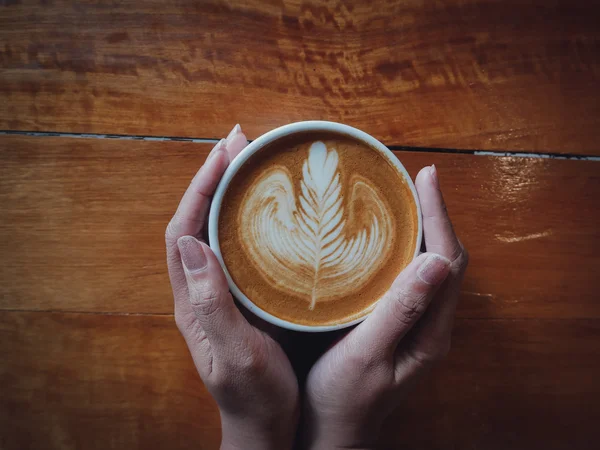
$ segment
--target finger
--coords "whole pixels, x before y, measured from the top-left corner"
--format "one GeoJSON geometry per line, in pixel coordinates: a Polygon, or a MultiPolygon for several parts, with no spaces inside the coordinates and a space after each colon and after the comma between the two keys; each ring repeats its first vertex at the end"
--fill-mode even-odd
{"type": "Polygon", "coordinates": [[[167,227],[166,235],[167,259],[171,284],[176,298],[179,292],[187,290],[186,280],[177,246],[177,241],[180,237],[188,235],[199,236],[205,224],[208,214],[211,198],[220,180],[230,161],[248,143],[240,128],[237,124],[226,139],[220,141],[212,150],[206,160],[193,179],[183,197],[174,216],[167,227]]]}
{"type": "Polygon", "coordinates": [[[236,125],[226,139],[219,141],[209,154],[204,164],[194,177],[184,195],[170,224],[173,246],[179,237],[186,235],[198,236],[202,229],[207,218],[211,198],[215,191],[222,176],[230,162],[248,143],[239,125],[236,125]]]}
{"type": "Polygon", "coordinates": [[[206,221],[210,204],[210,200],[216,189],[220,180],[228,165],[247,144],[246,138],[238,124],[232,129],[227,138],[220,141],[209,154],[205,163],[196,174],[181,201],[174,217],[171,222],[176,229],[173,233],[175,242],[180,237],[186,235],[198,236],[206,221]]]}
{"type": "MultiPolygon", "coordinates": [[[[224,149],[223,140],[212,150],[207,160],[194,178],[181,201],[177,211],[169,223],[165,235],[167,254],[167,263],[170,280],[177,308],[178,299],[186,299],[188,294],[185,274],[176,241],[181,237],[187,235],[198,236],[204,224],[210,203],[210,198],[220,178],[228,163],[228,157],[224,149]]],[[[192,313],[187,301],[179,302],[180,312],[187,309],[186,315],[192,313]]]]}
{"type": "Polygon", "coordinates": [[[248,144],[247,138],[242,131],[240,126],[238,123],[232,130],[229,134],[227,138],[227,149],[229,156],[231,162],[248,144]]]}
{"type": "Polygon", "coordinates": [[[445,257],[431,253],[424,253],[411,262],[396,279],[390,289],[379,302],[367,319],[357,327],[351,335],[357,346],[366,349],[376,357],[382,353],[393,354],[399,342],[408,332],[425,311],[438,287],[446,278],[450,269],[450,261],[445,257]]]}
{"type": "Polygon", "coordinates": [[[395,372],[397,382],[403,384],[419,377],[423,369],[444,358],[449,351],[451,338],[451,333],[461,284],[468,262],[468,254],[454,233],[439,186],[436,168],[433,166],[422,169],[417,176],[416,185],[422,209],[426,250],[438,252],[452,260],[449,274],[419,322],[397,349],[395,357],[395,372]]]}
{"type": "Polygon", "coordinates": [[[455,314],[460,292],[460,288],[468,263],[468,252],[464,249],[460,257],[452,263],[450,273],[438,291],[435,298],[417,325],[410,333],[406,341],[406,346],[399,346],[396,360],[397,374],[401,373],[405,376],[413,372],[418,374],[423,366],[432,364],[445,358],[450,349],[451,337],[455,314]]]}
{"type": "Polygon", "coordinates": [[[211,346],[224,349],[233,341],[240,340],[233,337],[248,332],[250,326],[235,305],[227,284],[225,275],[214,254],[208,246],[191,236],[184,236],[178,240],[178,247],[180,252],[187,281],[189,295],[188,300],[196,319],[205,333],[211,346]]]}
{"type": "Polygon", "coordinates": [[[435,347],[439,347],[442,341],[449,340],[455,311],[458,300],[460,286],[468,263],[468,253],[456,236],[449,218],[440,188],[438,174],[435,166],[423,168],[419,173],[416,180],[416,185],[422,209],[426,247],[427,251],[432,251],[444,255],[452,261],[450,276],[423,321],[422,328],[426,332],[422,335],[434,336],[435,347]]]}
{"type": "Polygon", "coordinates": [[[211,198],[214,193],[223,174],[228,166],[230,161],[227,149],[227,140],[221,139],[209,154],[204,164],[196,174],[182,198],[175,214],[174,219],[178,219],[178,225],[192,225],[190,228],[181,228],[180,231],[186,235],[197,235],[203,227],[208,214],[211,198]]]}
{"type": "Polygon", "coordinates": [[[426,250],[444,256],[452,261],[459,257],[462,249],[451,224],[440,188],[436,167],[432,165],[431,167],[426,167],[421,170],[417,176],[415,183],[421,206],[423,218],[423,226],[426,250]]]}

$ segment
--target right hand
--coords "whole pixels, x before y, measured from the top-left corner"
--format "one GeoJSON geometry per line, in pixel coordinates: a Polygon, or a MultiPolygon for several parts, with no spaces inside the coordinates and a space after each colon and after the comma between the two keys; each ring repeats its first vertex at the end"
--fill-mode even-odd
{"type": "Polygon", "coordinates": [[[369,449],[375,447],[378,431],[386,417],[401,404],[404,395],[433,363],[445,357],[450,348],[451,332],[460,287],[468,262],[468,254],[454,233],[440,190],[435,166],[423,168],[417,177],[416,185],[422,208],[426,249],[429,253],[422,254],[406,267],[367,319],[355,328],[319,358],[308,374],[305,399],[305,447],[316,449],[369,449]]]}

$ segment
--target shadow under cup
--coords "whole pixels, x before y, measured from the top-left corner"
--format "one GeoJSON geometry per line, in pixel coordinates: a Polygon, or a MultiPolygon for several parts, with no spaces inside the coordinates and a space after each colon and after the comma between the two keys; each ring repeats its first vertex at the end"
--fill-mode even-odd
{"type": "Polygon", "coordinates": [[[251,143],[230,163],[214,195],[209,218],[209,236],[210,244],[225,271],[231,292],[245,307],[264,320],[278,326],[297,331],[329,331],[348,327],[363,320],[406,265],[419,254],[422,236],[421,210],[414,185],[404,167],[390,150],[368,134],[349,126],[332,122],[310,121],[287,125],[268,132],[251,143]]]}

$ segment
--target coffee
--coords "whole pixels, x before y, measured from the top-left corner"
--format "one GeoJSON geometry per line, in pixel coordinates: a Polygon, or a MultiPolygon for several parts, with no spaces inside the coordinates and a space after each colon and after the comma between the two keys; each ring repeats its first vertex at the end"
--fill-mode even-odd
{"type": "Polygon", "coordinates": [[[344,323],[367,314],[375,303],[388,289],[397,275],[413,258],[417,241],[418,227],[417,209],[410,188],[401,173],[384,154],[351,137],[333,133],[291,135],[274,141],[254,154],[242,165],[229,184],[223,196],[218,225],[219,244],[224,263],[234,283],[256,305],[272,315],[293,323],[314,326],[344,323]]]}

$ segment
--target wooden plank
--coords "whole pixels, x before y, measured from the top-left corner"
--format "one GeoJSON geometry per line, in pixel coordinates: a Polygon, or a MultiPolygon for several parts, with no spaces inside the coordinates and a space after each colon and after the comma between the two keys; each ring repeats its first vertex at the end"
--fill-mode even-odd
{"type": "Polygon", "coordinates": [[[406,406],[389,419],[382,437],[382,448],[449,449],[528,450],[533,448],[556,449],[592,449],[597,445],[600,391],[597,380],[600,374],[597,343],[600,336],[600,323],[596,320],[531,320],[497,321],[460,320],[456,324],[453,335],[453,347],[447,361],[428,378],[421,381],[416,391],[407,398],[406,406]]]}
{"type": "MultiPolygon", "coordinates": [[[[166,225],[187,185],[210,149],[210,144],[99,139],[45,138],[4,136],[0,138],[0,242],[0,309],[159,313],[172,313],[172,299],[166,269],[163,238],[166,225]]],[[[459,312],[460,317],[600,318],[600,304],[597,300],[597,279],[600,274],[600,236],[596,229],[600,216],[600,162],[589,161],[477,156],[462,154],[396,152],[414,178],[420,167],[436,163],[456,230],[471,252],[471,263],[465,280],[459,312]]]]}
{"type": "Polygon", "coordinates": [[[1,153],[0,207],[3,217],[0,225],[2,244],[0,276],[0,307],[12,309],[49,309],[112,312],[172,312],[172,296],[166,271],[164,231],[196,169],[205,159],[209,146],[189,143],[158,143],[121,140],[28,138],[2,136],[1,153]]]}
{"type": "MultiPolygon", "coordinates": [[[[1,311],[0,317],[0,380],[0,421],[3,431],[0,435],[0,446],[5,450],[35,448],[120,449],[124,448],[217,449],[219,439],[219,421],[216,408],[194,371],[190,357],[171,316],[154,316],[11,312],[1,311]]],[[[382,437],[384,448],[445,448],[528,449],[536,447],[586,449],[597,430],[597,422],[600,417],[600,361],[597,357],[597,343],[600,336],[600,320],[457,320],[452,351],[448,360],[431,374],[407,400],[405,407],[391,418],[382,437]]]]}
{"type": "Polygon", "coordinates": [[[51,2],[5,2],[0,10],[0,129],[173,136],[215,137],[225,135],[235,122],[241,122],[252,138],[278,125],[300,120],[325,119],[344,122],[364,129],[389,145],[600,154],[600,111],[598,75],[600,67],[599,3],[580,0],[568,2],[483,0],[420,2],[350,2],[249,0],[237,5],[223,0],[166,2],[130,0],[114,3],[58,0],[51,2]]]}
{"type": "Polygon", "coordinates": [[[220,440],[220,422],[216,405],[200,381],[184,341],[180,336],[172,316],[118,316],[89,314],[17,313],[0,312],[0,381],[2,385],[0,392],[0,448],[5,450],[34,449],[216,449],[220,440]]]}

